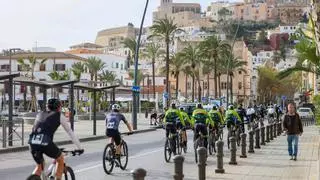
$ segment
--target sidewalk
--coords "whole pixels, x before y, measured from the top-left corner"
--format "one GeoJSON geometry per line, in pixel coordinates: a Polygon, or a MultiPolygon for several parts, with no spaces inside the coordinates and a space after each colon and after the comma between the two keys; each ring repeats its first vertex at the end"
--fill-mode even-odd
{"type": "MultiPolygon", "coordinates": [[[[105,121],[101,120],[97,121],[96,126],[96,136],[93,135],[93,121],[85,120],[74,121],[74,131],[76,135],[80,139],[87,139],[85,140],[92,139],[100,139],[104,137],[105,137],[105,121]]],[[[156,127],[154,126],[150,126],[149,123],[149,119],[146,119],[141,113],[140,116],[138,114],[137,130],[139,131],[143,131],[153,129],[156,127]]],[[[54,137],[54,141],[57,142],[63,142],[68,141],[71,139],[69,137],[61,126],[60,126],[58,130],[56,132],[54,137]]],[[[2,141],[0,141],[0,154],[3,149],[22,147],[21,141],[16,134],[14,134],[13,139],[17,141],[13,141],[13,146],[11,147],[8,146],[5,148],[2,147],[2,141]]],[[[32,125],[26,124],[24,126],[24,146],[28,145],[27,143],[32,127],[32,125]]],[[[119,128],[120,132],[128,132],[128,130],[125,124],[121,122],[119,128]]],[[[125,115],[127,119],[131,124],[131,115],[129,114],[125,114],[125,115]]],[[[20,136],[21,134],[21,127],[20,127],[15,131],[17,131],[20,136]]],[[[2,126],[0,129],[0,139],[2,139],[2,126]]]]}
{"type": "Polygon", "coordinates": [[[235,165],[228,165],[230,154],[225,147],[224,168],[226,172],[225,174],[217,174],[213,172],[216,167],[216,163],[209,162],[207,168],[207,179],[223,179],[252,180],[258,180],[262,179],[269,180],[319,180],[319,142],[320,144],[319,128],[315,126],[310,126],[308,127],[304,127],[304,133],[299,140],[299,147],[297,161],[289,160],[289,156],[287,150],[287,145],[286,136],[279,136],[265,146],[261,146],[261,149],[255,149],[255,154],[247,154],[248,158],[239,158],[240,148],[237,149],[237,159],[238,165],[234,166],[235,165]]]}

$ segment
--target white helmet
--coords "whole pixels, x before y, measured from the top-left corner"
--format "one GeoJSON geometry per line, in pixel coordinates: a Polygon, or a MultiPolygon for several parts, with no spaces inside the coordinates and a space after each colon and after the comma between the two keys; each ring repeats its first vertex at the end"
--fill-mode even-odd
{"type": "Polygon", "coordinates": [[[112,106],[112,110],[120,110],[120,106],[117,104],[113,104],[112,106]]]}
{"type": "Polygon", "coordinates": [[[229,105],[228,108],[228,110],[233,110],[234,108],[234,106],[233,105],[229,105]]]}

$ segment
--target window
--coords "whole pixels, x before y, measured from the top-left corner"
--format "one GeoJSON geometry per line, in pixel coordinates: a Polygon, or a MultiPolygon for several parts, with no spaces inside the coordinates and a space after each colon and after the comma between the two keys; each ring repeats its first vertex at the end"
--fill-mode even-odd
{"type": "Polygon", "coordinates": [[[190,90],[191,88],[191,82],[187,82],[187,89],[190,90]]]}
{"type": "Polygon", "coordinates": [[[152,80],[150,79],[149,78],[147,85],[150,86],[152,84],[152,80]]]}
{"type": "Polygon", "coordinates": [[[18,71],[23,71],[22,65],[18,65],[17,68],[18,71]]]}
{"type": "MultiPolygon", "coordinates": [[[[39,88],[39,93],[43,93],[44,91],[44,89],[40,87],[39,88]]],[[[39,79],[39,81],[46,81],[46,79],[39,79]]]]}
{"type": "Polygon", "coordinates": [[[1,65],[0,68],[1,73],[2,72],[6,72],[10,70],[10,65],[1,65]]]}
{"type": "Polygon", "coordinates": [[[239,82],[238,85],[238,89],[241,90],[242,88],[242,82],[239,82]]]}
{"type": "Polygon", "coordinates": [[[42,71],[46,71],[46,65],[44,64],[40,64],[39,70],[42,71]]]}
{"type": "Polygon", "coordinates": [[[242,71],[237,72],[239,73],[240,76],[242,73],[242,71]]]}
{"type": "Polygon", "coordinates": [[[22,93],[26,92],[27,94],[27,86],[23,85],[20,85],[20,93],[22,93]]]}
{"type": "Polygon", "coordinates": [[[81,93],[85,93],[85,90],[83,89],[82,88],[81,93]]]}
{"type": "Polygon", "coordinates": [[[227,89],[227,83],[225,82],[221,82],[221,89],[227,89]]]}
{"type": "Polygon", "coordinates": [[[208,82],[204,82],[204,89],[208,89],[208,82]]]}
{"type": "Polygon", "coordinates": [[[64,67],[66,67],[65,64],[55,64],[54,66],[54,70],[59,71],[65,71],[66,68],[64,67]]]}
{"type": "Polygon", "coordinates": [[[163,82],[164,85],[166,85],[166,79],[164,79],[163,82]]]}
{"type": "Polygon", "coordinates": [[[123,64],[121,64],[121,70],[123,70],[123,64]]]}

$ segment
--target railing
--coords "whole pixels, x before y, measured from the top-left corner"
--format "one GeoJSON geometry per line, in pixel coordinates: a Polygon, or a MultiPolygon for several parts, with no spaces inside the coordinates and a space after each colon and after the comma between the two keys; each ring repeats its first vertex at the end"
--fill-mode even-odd
{"type": "Polygon", "coordinates": [[[1,132],[0,140],[2,143],[2,148],[6,148],[8,144],[10,145],[15,141],[21,141],[21,145],[24,146],[24,121],[22,118],[18,117],[14,117],[13,120],[14,121],[10,122],[8,121],[6,116],[0,116],[0,122],[1,128],[2,134],[1,132]],[[12,131],[13,132],[9,133],[9,127],[12,122],[12,124],[12,131]],[[21,132],[20,130],[21,127],[21,132]]]}

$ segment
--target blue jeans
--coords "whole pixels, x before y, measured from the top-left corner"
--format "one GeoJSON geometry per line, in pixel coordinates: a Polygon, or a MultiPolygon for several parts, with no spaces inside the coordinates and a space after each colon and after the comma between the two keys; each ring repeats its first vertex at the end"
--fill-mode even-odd
{"type": "Polygon", "coordinates": [[[289,135],[287,136],[288,148],[288,152],[290,156],[297,156],[298,150],[298,144],[299,136],[297,135],[289,135]]]}

